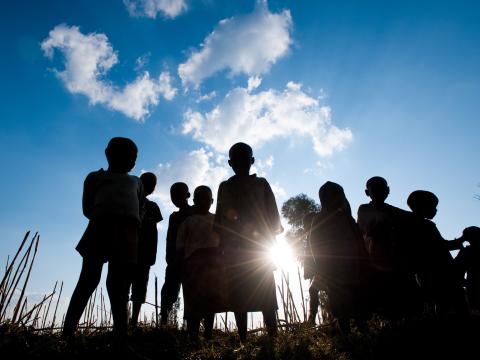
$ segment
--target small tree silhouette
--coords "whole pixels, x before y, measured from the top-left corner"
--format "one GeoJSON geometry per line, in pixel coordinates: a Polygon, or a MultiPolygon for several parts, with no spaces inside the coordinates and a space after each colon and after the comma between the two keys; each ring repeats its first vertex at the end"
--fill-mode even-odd
{"type": "Polygon", "coordinates": [[[319,212],[320,206],[312,199],[305,194],[302,193],[288,199],[288,200],[283,203],[281,210],[282,216],[286,218],[288,223],[292,228],[287,232],[286,237],[290,244],[294,249],[296,254],[301,254],[302,243],[305,238],[306,229],[305,229],[303,221],[306,215],[319,212]]]}

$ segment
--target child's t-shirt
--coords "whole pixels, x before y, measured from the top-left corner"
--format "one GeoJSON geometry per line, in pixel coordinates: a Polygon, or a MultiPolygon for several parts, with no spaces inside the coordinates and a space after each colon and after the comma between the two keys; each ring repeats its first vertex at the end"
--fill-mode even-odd
{"type": "Polygon", "coordinates": [[[140,179],[134,175],[115,173],[101,169],[90,173],[86,178],[84,184],[83,201],[83,211],[86,217],[91,220],[108,217],[112,218],[128,218],[133,219],[140,223],[141,219],[141,210],[144,204],[145,200],[143,185],[140,179]]]}
{"type": "Polygon", "coordinates": [[[209,213],[207,214],[198,214],[188,217],[181,225],[178,231],[176,244],[178,252],[183,249],[184,253],[184,259],[188,259],[196,250],[210,248],[217,248],[219,245],[219,235],[213,231],[213,224],[215,216],[214,214],[209,213]]]}

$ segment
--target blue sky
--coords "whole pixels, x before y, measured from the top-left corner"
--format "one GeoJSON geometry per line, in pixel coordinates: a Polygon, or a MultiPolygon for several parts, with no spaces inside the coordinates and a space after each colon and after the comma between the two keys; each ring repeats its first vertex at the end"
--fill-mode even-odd
{"type": "MultiPolygon", "coordinates": [[[[431,190],[441,198],[436,223],[446,238],[458,237],[465,226],[478,224],[480,202],[473,197],[480,192],[478,161],[480,70],[480,5],[473,1],[268,1],[170,0],[170,7],[144,7],[156,0],[102,1],[32,1],[2,3],[0,27],[3,51],[0,60],[0,122],[0,152],[2,167],[0,182],[0,253],[3,262],[15,249],[26,229],[38,230],[43,237],[30,291],[46,292],[56,280],[65,280],[65,294],[71,294],[80,269],[81,257],[73,250],[87,223],[81,212],[82,183],[87,173],[106,165],[102,150],[112,136],[130,136],[140,148],[135,174],[144,170],[157,172],[160,181],[155,196],[166,218],[172,209],[167,190],[173,181],[186,179],[192,187],[203,183],[216,189],[219,181],[230,175],[224,150],[237,139],[252,143],[258,163],[256,170],[273,184],[279,204],[302,191],[315,198],[319,186],[330,179],[343,185],[354,210],[367,199],[363,192],[365,181],[374,174],[386,177],[391,187],[390,203],[406,209],[406,196],[415,189],[431,190]]],[[[160,230],[158,260],[152,271],[163,278],[165,227],[160,230]]]]}

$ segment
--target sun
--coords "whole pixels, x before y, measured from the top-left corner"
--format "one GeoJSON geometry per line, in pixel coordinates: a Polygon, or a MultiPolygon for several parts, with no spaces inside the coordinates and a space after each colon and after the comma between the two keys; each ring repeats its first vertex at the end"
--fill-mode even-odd
{"type": "Polygon", "coordinates": [[[269,257],[272,262],[278,267],[276,268],[281,268],[285,270],[295,268],[297,265],[297,261],[293,250],[286,240],[284,236],[279,236],[276,240],[274,244],[269,250],[269,257]]]}

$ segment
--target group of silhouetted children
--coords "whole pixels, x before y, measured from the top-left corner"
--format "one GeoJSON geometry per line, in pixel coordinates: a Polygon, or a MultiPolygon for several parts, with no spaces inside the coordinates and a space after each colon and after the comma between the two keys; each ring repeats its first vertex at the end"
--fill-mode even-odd
{"type": "Polygon", "coordinates": [[[367,181],[365,193],[371,199],[370,203],[361,205],[358,210],[357,222],[353,219],[350,206],[340,185],[332,182],[325,183],[319,190],[321,209],[318,214],[309,214],[304,221],[306,229],[306,263],[311,268],[307,272],[312,280],[310,321],[314,323],[317,312],[319,290],[327,294],[329,314],[335,319],[342,330],[348,331],[350,319],[365,320],[374,314],[391,319],[400,319],[430,312],[440,316],[467,316],[470,310],[480,310],[478,296],[480,287],[479,276],[480,253],[477,249],[480,242],[480,229],[476,227],[466,228],[460,238],[450,241],[444,240],[436,226],[431,220],[436,215],[438,199],[433,193],[422,190],[413,191],[406,200],[411,212],[400,209],[385,202],[389,194],[389,186],[384,178],[376,176],[367,181]],[[450,250],[461,250],[454,260],[450,250]],[[464,242],[469,242],[471,246],[463,247],[464,242]]]}
{"type": "MultiPolygon", "coordinates": [[[[319,189],[321,211],[305,219],[308,235],[309,255],[312,260],[311,319],[315,319],[318,305],[314,295],[321,289],[327,294],[329,312],[342,328],[348,330],[350,319],[365,319],[375,312],[391,317],[401,317],[421,312],[425,303],[435,307],[438,312],[466,314],[468,310],[463,289],[466,285],[470,308],[480,308],[480,237],[478,228],[466,228],[461,239],[445,241],[431,220],[435,214],[438,200],[431,192],[413,191],[408,200],[411,213],[384,203],[390,190],[384,178],[374,177],[367,182],[366,194],[372,201],[359,207],[357,223],[352,216],[350,206],[340,185],[328,181],[319,189]],[[451,249],[461,249],[455,262],[450,253],[451,249]],[[469,241],[471,246],[463,248],[463,241],[469,241]]],[[[275,336],[277,331],[277,300],[273,266],[267,255],[277,235],[283,231],[274,195],[267,181],[249,172],[254,160],[252,148],[244,143],[237,143],[230,148],[228,163],[236,174],[219,185],[215,215],[209,211],[213,201],[212,189],[203,185],[195,188],[192,207],[187,203],[191,193],[185,183],[177,182],[170,187],[171,201],[179,209],[170,215],[167,233],[165,281],[161,291],[161,323],[165,324],[183,286],[184,316],[189,334],[194,341],[198,338],[200,323],[203,319],[206,339],[211,337],[215,313],[229,311],[234,312],[240,340],[245,341],[247,333],[247,312],[261,310],[269,336],[275,336]]],[[[129,297],[132,302],[131,326],[136,326],[142,305],[145,301],[150,267],[155,263],[157,246],[157,224],[163,219],[158,205],[146,198],[155,190],[156,178],[153,173],[144,173],[139,178],[130,174],[137,157],[137,147],[131,139],[117,137],[111,139],[105,151],[109,168],[92,172],[85,178],[82,206],[89,223],[76,249],[83,258],[81,273],[66,314],[63,333],[66,338],[73,335],[90,297],[99,283],[103,265],[108,262],[107,289],[110,300],[115,332],[121,339],[127,335],[129,297]]]]}
{"type": "MultiPolygon", "coordinates": [[[[254,160],[251,147],[243,143],[236,143],[230,150],[228,163],[236,174],[219,185],[216,214],[209,213],[213,200],[211,188],[199,185],[194,191],[193,206],[188,205],[190,194],[187,184],[179,182],[170,187],[171,201],[179,209],[170,215],[166,243],[166,261],[165,282],[161,291],[161,323],[166,324],[182,284],[184,299],[184,316],[189,334],[194,341],[198,336],[200,321],[204,321],[205,337],[211,337],[215,312],[234,311],[241,341],[245,340],[247,332],[247,311],[262,311],[269,334],[273,336],[277,330],[276,316],[277,304],[273,266],[266,261],[268,250],[273,243],[275,235],[283,231],[274,195],[267,181],[249,172],[254,160]]],[[[131,139],[117,137],[111,139],[105,151],[108,163],[107,170],[100,169],[89,174],[84,182],[83,211],[90,223],[76,248],[83,258],[82,269],[65,317],[63,334],[67,339],[72,337],[90,297],[99,283],[103,266],[108,261],[107,289],[110,300],[115,332],[121,340],[126,337],[128,326],[128,302],[131,288],[132,312],[131,325],[136,326],[142,304],[145,300],[150,267],[155,263],[157,244],[157,223],[163,219],[158,206],[145,197],[155,190],[156,178],[153,173],[143,173],[140,178],[128,174],[134,167],[137,156],[137,147],[131,139]]]]}

